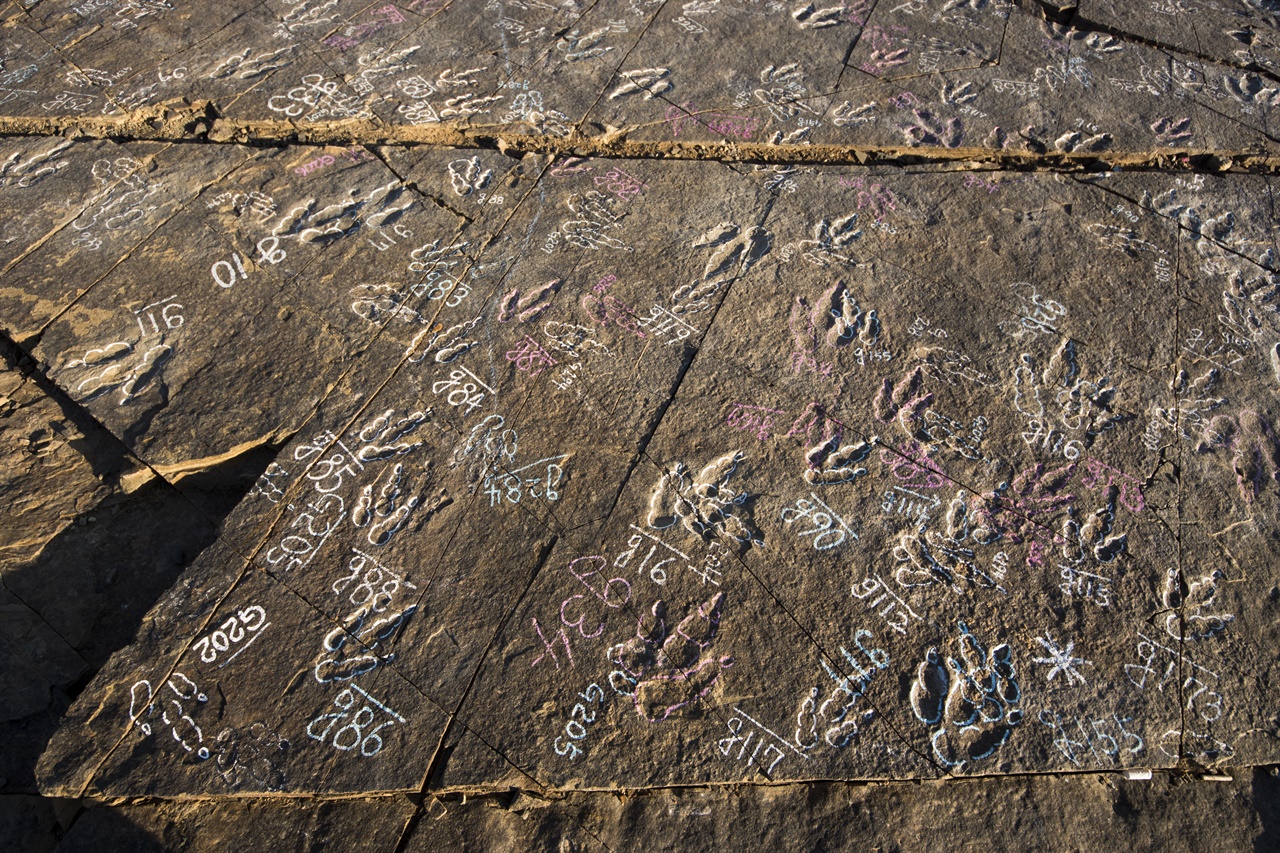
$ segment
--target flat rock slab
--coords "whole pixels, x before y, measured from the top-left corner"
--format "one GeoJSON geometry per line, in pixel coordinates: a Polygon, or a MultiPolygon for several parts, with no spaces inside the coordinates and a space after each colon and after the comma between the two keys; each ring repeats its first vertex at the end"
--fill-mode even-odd
{"type": "MultiPolygon", "coordinates": [[[[283,379],[267,413],[294,412],[295,433],[197,568],[189,598],[161,605],[145,646],[121,653],[84,693],[44,758],[43,785],[68,796],[419,790],[432,766],[445,787],[637,788],[755,780],[890,779],[1274,761],[1277,730],[1268,647],[1275,629],[1276,388],[1273,254],[1247,210],[1207,226],[1246,186],[1149,175],[1080,181],[1045,175],[577,159],[527,163],[478,149],[371,166],[379,198],[364,202],[361,163],[321,173],[331,197],[354,199],[347,229],[277,228],[260,250],[305,257],[276,284],[269,267],[196,266],[167,246],[194,233],[251,241],[256,214],[224,221],[221,202],[191,203],[123,261],[182,291],[183,321],[157,338],[191,348],[189,379],[166,364],[167,397],[110,393],[83,402],[162,471],[194,440],[197,457],[229,452],[268,388],[259,379],[226,385],[219,370],[306,352],[278,339],[300,309],[332,337],[308,336],[310,385],[283,379]],[[250,732],[269,733],[272,772],[232,772],[250,732]],[[230,346],[186,336],[200,305],[213,313],[199,325],[249,323],[230,346]],[[380,228],[359,217],[384,215],[395,197],[402,215],[380,228]],[[221,429],[209,400],[227,401],[221,429]]],[[[218,200],[264,186],[286,222],[317,217],[314,177],[257,163],[306,159],[257,153],[200,196],[218,200]]],[[[36,347],[59,382],[83,361],[79,332],[141,276],[118,273],[77,297],[36,347]]]]}
{"type": "Polygon", "coordinates": [[[466,4],[429,0],[387,5],[329,2],[220,4],[216,15],[183,2],[122,5],[45,1],[30,9],[8,6],[1,114],[15,128],[49,127],[70,121],[143,133],[213,134],[222,139],[340,123],[406,139],[446,140],[469,134],[540,144],[566,138],[609,145],[626,140],[662,148],[698,142],[795,153],[811,143],[835,157],[840,149],[954,151],[959,156],[1045,153],[1121,159],[1147,153],[1274,155],[1280,21],[1248,4],[1155,4],[1137,32],[1119,4],[1099,2],[1064,12],[1038,3],[991,2],[950,4],[918,0],[893,6],[864,2],[831,5],[731,0],[685,4],[675,10],[656,3],[466,4]]]}
{"type": "Polygon", "coordinates": [[[1176,831],[1172,808],[1219,810],[1239,845],[1274,834],[1265,768],[1280,762],[1276,643],[1280,635],[1280,251],[1275,234],[1276,19],[1246,4],[1154,4],[1142,33],[1119,4],[646,2],[409,2],[77,3],[5,5],[0,48],[0,203],[15,214],[0,243],[0,327],[15,367],[0,375],[1,501],[5,725],[28,728],[20,752],[46,797],[159,804],[87,810],[64,844],[219,846],[306,830],[330,841],[388,849],[509,841],[612,848],[686,832],[727,841],[801,811],[806,839],[895,843],[949,821],[969,840],[981,809],[996,809],[1011,845],[1032,811],[1047,837],[1176,831]],[[900,837],[876,821],[833,829],[850,807],[903,823],[900,837]],[[1092,815],[1088,828],[1064,818],[1071,802],[1092,815]],[[117,604],[126,576],[138,599],[117,604]]]}

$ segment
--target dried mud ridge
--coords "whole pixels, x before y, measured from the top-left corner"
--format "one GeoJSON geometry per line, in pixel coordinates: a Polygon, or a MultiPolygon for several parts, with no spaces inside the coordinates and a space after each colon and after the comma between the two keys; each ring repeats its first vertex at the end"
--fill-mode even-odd
{"type": "MultiPolygon", "coordinates": [[[[1104,171],[1117,169],[1268,174],[1280,172],[1280,155],[1261,152],[1258,145],[1247,149],[1161,147],[1153,150],[1052,151],[1041,140],[1023,139],[1024,149],[937,145],[885,146],[761,143],[742,140],[715,142],[642,141],[628,140],[629,128],[606,127],[583,121],[566,136],[545,135],[538,126],[520,125],[467,127],[447,124],[394,125],[360,120],[318,121],[248,121],[222,115],[218,105],[212,100],[144,107],[112,116],[0,116],[0,136],[52,136],[162,142],[229,142],[258,146],[303,145],[330,146],[434,146],[462,149],[496,149],[517,157],[526,152],[558,157],[695,160],[794,165],[938,166],[969,170],[1060,171],[1104,171]]],[[[1039,17],[1063,30],[1111,38],[1219,68],[1251,74],[1273,86],[1280,86],[1280,75],[1268,64],[1207,54],[1090,18],[1076,3],[1057,3],[1052,0],[1012,0],[1011,6],[1039,17]]],[[[563,37],[570,31],[568,26],[551,37],[563,37]]]]}
{"type": "Polygon", "coordinates": [[[497,150],[516,158],[528,153],[557,157],[717,161],[728,163],[810,165],[848,165],[902,167],[933,167],[978,171],[1095,172],[1121,170],[1275,175],[1280,173],[1280,156],[1245,150],[1163,148],[1150,151],[1023,151],[977,147],[882,147],[845,145],[752,143],[747,141],[695,142],[628,140],[626,129],[600,129],[599,133],[585,134],[576,128],[568,137],[542,136],[527,132],[504,132],[502,127],[461,128],[438,125],[388,126],[361,120],[298,122],[253,122],[220,117],[214,103],[179,108],[172,105],[146,108],[121,116],[46,118],[0,116],[0,136],[58,136],[70,139],[108,139],[119,142],[142,141],[201,144],[230,143],[263,147],[295,145],[380,147],[389,146],[497,150]]]}

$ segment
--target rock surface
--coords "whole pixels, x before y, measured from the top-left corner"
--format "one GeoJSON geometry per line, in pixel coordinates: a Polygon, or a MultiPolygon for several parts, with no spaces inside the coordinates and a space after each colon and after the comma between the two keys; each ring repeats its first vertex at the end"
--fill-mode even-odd
{"type": "Polygon", "coordinates": [[[30,0],[0,10],[0,199],[10,214],[0,246],[0,445],[2,453],[0,725],[11,735],[0,768],[0,820],[31,849],[506,846],[619,849],[644,845],[917,846],[941,831],[955,847],[1275,846],[1280,658],[1280,248],[1275,241],[1280,20],[1268,3],[841,2],[454,2],[30,0]]]}

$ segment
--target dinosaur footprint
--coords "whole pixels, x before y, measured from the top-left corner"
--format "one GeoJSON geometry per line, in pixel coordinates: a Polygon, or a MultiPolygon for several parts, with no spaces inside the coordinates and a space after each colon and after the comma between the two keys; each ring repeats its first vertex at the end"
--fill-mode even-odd
{"type": "MultiPolygon", "coordinates": [[[[368,528],[367,539],[371,545],[384,545],[407,524],[410,517],[422,501],[417,495],[410,495],[406,501],[403,494],[410,489],[404,483],[404,466],[397,463],[384,480],[375,498],[375,484],[369,484],[364,487],[352,513],[352,523],[359,529],[368,528]]],[[[448,498],[441,498],[428,510],[428,514],[449,502],[448,498]]]]}
{"type": "Polygon", "coordinates": [[[414,198],[405,186],[394,181],[376,189],[367,195],[365,203],[377,208],[364,219],[368,225],[379,228],[394,224],[414,203],[414,198]]]}
{"type": "Polygon", "coordinates": [[[656,67],[623,72],[619,72],[624,81],[609,95],[610,100],[633,94],[643,93],[644,100],[649,100],[671,89],[673,85],[669,79],[670,69],[656,67]]]}
{"type": "Polygon", "coordinates": [[[1066,339],[1057,349],[1052,356],[1041,377],[1044,385],[1052,387],[1070,388],[1077,384],[1077,378],[1079,374],[1075,345],[1072,340],[1066,339]]]}
{"type": "Polygon", "coordinates": [[[1219,582],[1225,578],[1222,572],[1214,571],[1193,580],[1188,583],[1177,569],[1168,572],[1162,594],[1162,601],[1169,610],[1165,617],[1165,628],[1170,637],[1180,640],[1200,641],[1217,636],[1225,632],[1227,623],[1234,621],[1234,615],[1222,612],[1215,603],[1219,582]]]}
{"type": "Polygon", "coordinates": [[[744,543],[759,542],[759,536],[748,513],[742,507],[748,497],[747,492],[739,492],[730,487],[729,482],[745,455],[737,450],[714,459],[695,476],[691,476],[683,463],[677,462],[661,475],[650,498],[647,524],[656,529],[667,529],[679,522],[693,535],[705,539],[718,532],[744,543]]]}
{"type": "Polygon", "coordinates": [[[792,11],[792,17],[797,22],[801,29],[820,29],[840,24],[846,11],[844,6],[835,6],[817,10],[811,2],[792,11]]]}
{"type": "Polygon", "coordinates": [[[975,586],[1008,593],[999,583],[1000,573],[996,572],[994,577],[977,562],[974,551],[953,538],[945,538],[935,531],[919,532],[906,531],[899,536],[899,544],[891,552],[900,566],[895,573],[895,580],[903,587],[928,586],[941,583],[957,595],[966,593],[975,586]]]}
{"type": "Polygon", "coordinates": [[[1111,534],[1115,517],[1115,505],[1119,490],[1117,486],[1107,486],[1105,503],[1090,516],[1082,527],[1079,523],[1073,507],[1068,507],[1068,515],[1062,525],[1063,557],[1072,564],[1079,565],[1090,554],[1099,562],[1109,563],[1126,550],[1127,534],[1111,534]]]}
{"type": "MultiPolygon", "coordinates": [[[[430,330],[424,330],[423,335],[428,332],[432,333],[431,339],[422,350],[422,355],[413,358],[419,361],[434,349],[434,361],[443,364],[451,362],[477,345],[478,341],[468,336],[480,322],[482,318],[478,316],[471,320],[456,324],[445,331],[439,323],[430,330]]],[[[417,349],[416,339],[410,349],[417,349]]]]}
{"type": "Polygon", "coordinates": [[[880,326],[876,310],[864,311],[844,282],[838,282],[825,293],[814,308],[810,319],[817,330],[826,329],[826,340],[829,346],[840,347],[848,345],[856,338],[867,346],[873,345],[878,338],[880,326]]]}
{"type": "Polygon", "coordinates": [[[337,240],[359,227],[358,213],[362,205],[362,201],[354,200],[328,205],[316,210],[317,201],[313,198],[293,208],[283,216],[272,232],[272,236],[285,237],[296,236],[303,242],[324,246],[337,240]]]}
{"type": "Polygon", "coordinates": [[[867,469],[853,466],[868,458],[878,438],[874,436],[867,440],[849,444],[841,444],[841,434],[837,431],[833,436],[810,449],[805,456],[808,466],[803,476],[806,482],[816,485],[829,485],[850,482],[867,473],[867,469]]]}
{"type": "Polygon", "coordinates": [[[394,319],[407,323],[421,323],[425,322],[420,312],[403,304],[408,296],[389,284],[364,284],[353,286],[348,293],[354,298],[351,307],[352,312],[369,322],[377,324],[394,319]]]}
{"type": "Polygon", "coordinates": [[[637,637],[609,649],[609,658],[626,672],[626,681],[633,684],[633,702],[638,713],[650,722],[662,722],[678,711],[697,702],[711,691],[722,672],[734,664],[731,656],[716,657],[710,649],[718,633],[725,597],[722,591],[698,605],[668,633],[665,603],[658,601],[653,608],[655,623],[646,636],[638,631],[637,637]]]}
{"type": "Polygon", "coordinates": [[[562,37],[556,44],[556,49],[563,52],[567,61],[573,62],[599,56],[614,49],[612,46],[599,46],[599,44],[611,31],[608,27],[596,29],[584,35],[578,30],[572,30],[562,37]]]}
{"type": "Polygon", "coordinates": [[[67,363],[67,369],[95,371],[75,385],[79,402],[87,402],[114,390],[120,390],[119,406],[131,401],[161,376],[165,365],[173,354],[172,347],[162,343],[138,351],[129,342],[117,341],[102,347],[88,350],[83,358],[67,363]]]}
{"type": "Polygon", "coordinates": [[[153,380],[158,378],[165,365],[172,355],[172,348],[164,344],[158,344],[147,349],[143,354],[139,362],[125,380],[121,388],[121,405],[128,402],[143,391],[153,380]]]}
{"type": "Polygon", "coordinates": [[[1062,493],[1074,474],[1076,462],[1055,468],[1048,468],[1042,463],[1038,463],[1020,472],[1011,483],[995,491],[984,494],[982,499],[984,519],[982,526],[993,531],[1008,532],[1010,541],[1018,543],[1027,538],[1034,538],[1038,526],[1047,525],[1051,517],[1072,504],[1077,499],[1073,493],[1062,493]],[[1003,525],[997,524],[995,518],[998,514],[1003,525]]]}
{"type": "Polygon", "coordinates": [[[856,106],[850,101],[846,101],[834,109],[833,113],[832,124],[838,127],[874,121],[872,114],[878,105],[873,101],[856,106]]]}
{"type": "Polygon", "coordinates": [[[912,110],[916,122],[899,126],[900,131],[910,144],[917,146],[937,146],[952,148],[959,146],[963,133],[963,128],[959,119],[951,118],[944,121],[936,117],[927,109],[912,110]]]}
{"type": "Polygon", "coordinates": [[[858,216],[856,212],[830,221],[823,216],[813,227],[812,238],[788,245],[783,260],[789,259],[793,251],[798,250],[807,262],[820,266],[828,266],[832,260],[844,265],[854,264],[854,260],[847,252],[863,235],[863,231],[857,228],[858,216]]]}
{"type": "Polygon", "coordinates": [[[922,422],[922,413],[933,403],[934,397],[932,393],[922,393],[923,371],[922,367],[916,367],[912,372],[895,384],[886,377],[881,388],[873,402],[874,413],[879,420],[886,423],[896,420],[900,427],[910,436],[914,437],[919,430],[917,425],[922,422]]]}
{"type": "Polygon", "coordinates": [[[1226,448],[1233,454],[1231,463],[1242,499],[1249,504],[1280,481],[1280,445],[1268,421],[1253,410],[1241,410],[1235,418],[1224,415],[1215,416],[1206,426],[1195,450],[1200,453],[1214,452],[1220,448],[1226,448]]]}
{"type": "Polygon", "coordinates": [[[1078,131],[1070,131],[1057,138],[1054,142],[1055,149],[1061,152],[1068,153],[1082,151],[1093,152],[1102,151],[1109,147],[1113,141],[1112,134],[1102,133],[1086,136],[1078,131]]]}
{"type": "Polygon", "coordinates": [[[557,278],[523,295],[519,288],[514,288],[501,299],[498,322],[508,322],[514,318],[523,323],[536,319],[551,306],[550,298],[555,295],[563,284],[563,279],[557,278]]]}
{"type": "Polygon", "coordinates": [[[1022,721],[1022,711],[1017,707],[1021,698],[1010,646],[1002,643],[988,650],[963,621],[957,621],[959,634],[953,641],[954,656],[942,657],[936,648],[930,649],[918,667],[909,695],[912,710],[918,719],[933,730],[930,740],[935,757],[946,767],[963,767],[990,757],[1009,739],[1012,729],[1022,721]]]}
{"type": "Polygon", "coordinates": [[[727,221],[714,226],[691,243],[690,248],[709,248],[713,249],[700,278],[678,288],[671,295],[675,314],[706,310],[709,306],[708,298],[722,286],[736,277],[746,274],[756,262],[771,250],[773,239],[771,232],[758,226],[751,226],[745,230],[737,224],[727,221]]]}
{"type": "Polygon", "coordinates": [[[388,409],[365,426],[358,434],[363,445],[357,454],[360,461],[367,463],[388,459],[394,456],[410,452],[422,446],[422,441],[412,443],[399,441],[414,431],[430,418],[430,410],[414,412],[394,421],[394,409],[388,409]]]}
{"type": "Polygon", "coordinates": [[[820,725],[823,739],[831,748],[842,749],[860,735],[859,723],[871,719],[875,712],[870,709],[861,715],[855,715],[854,710],[878,671],[888,667],[889,657],[882,649],[864,647],[862,639],[872,637],[871,632],[859,629],[854,633],[854,643],[858,651],[858,656],[842,645],[839,650],[856,677],[845,675],[831,667],[825,660],[820,660],[823,670],[834,685],[820,705],[821,685],[813,687],[801,704],[797,717],[797,727],[793,742],[806,753],[817,745],[820,725]],[[862,658],[871,666],[864,665],[862,658]]]}
{"type": "Polygon", "coordinates": [[[760,226],[753,226],[743,229],[734,223],[724,222],[702,235],[691,244],[691,248],[715,248],[703,271],[702,278],[706,281],[722,277],[744,274],[762,257],[767,254],[772,245],[772,234],[760,226]]]}
{"type": "Polygon", "coordinates": [[[465,198],[472,193],[487,188],[494,174],[492,169],[482,170],[478,156],[469,159],[461,158],[452,161],[448,164],[447,169],[454,193],[465,198]]]}

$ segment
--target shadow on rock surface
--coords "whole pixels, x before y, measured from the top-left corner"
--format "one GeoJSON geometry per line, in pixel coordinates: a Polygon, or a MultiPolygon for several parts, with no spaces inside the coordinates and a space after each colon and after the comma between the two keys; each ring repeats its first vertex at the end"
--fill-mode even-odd
{"type": "Polygon", "coordinates": [[[132,820],[129,809],[95,808],[87,810],[80,815],[57,846],[58,851],[133,851],[137,853],[159,853],[170,849],[159,836],[153,827],[149,827],[132,820]]]}
{"type": "Polygon", "coordinates": [[[217,522],[197,510],[187,498],[165,483],[153,483],[114,505],[99,505],[58,534],[32,561],[4,569],[1,610],[7,615],[0,625],[0,634],[6,641],[0,653],[0,672],[22,682],[22,691],[7,691],[0,701],[0,730],[7,741],[0,763],[1,790],[35,792],[33,768],[62,711],[114,651],[130,643],[144,614],[216,535],[217,522]]]}
{"type": "Polygon", "coordinates": [[[35,796],[21,795],[0,795],[0,838],[4,842],[6,850],[21,851],[25,853],[42,853],[54,849],[58,833],[57,809],[53,800],[35,796]]]}
{"type": "Polygon", "coordinates": [[[60,853],[99,853],[103,851],[128,851],[136,853],[155,851],[219,851],[234,850],[295,851],[329,849],[348,851],[393,851],[413,809],[412,803],[402,797],[356,801],[319,801],[296,799],[231,800],[89,808],[81,814],[57,848],[60,853]]]}
{"type": "Polygon", "coordinates": [[[1254,841],[1254,850],[1259,852],[1280,850],[1280,767],[1255,767],[1253,771],[1253,805],[1259,817],[1262,831],[1254,841]]]}
{"type": "Polygon", "coordinates": [[[66,708],[113,652],[131,643],[146,612],[218,533],[220,524],[274,457],[274,449],[264,447],[188,476],[176,487],[150,471],[113,435],[55,385],[39,375],[26,353],[0,335],[0,508],[10,521],[0,534],[0,743],[0,794],[36,794],[34,767],[66,708]]]}

